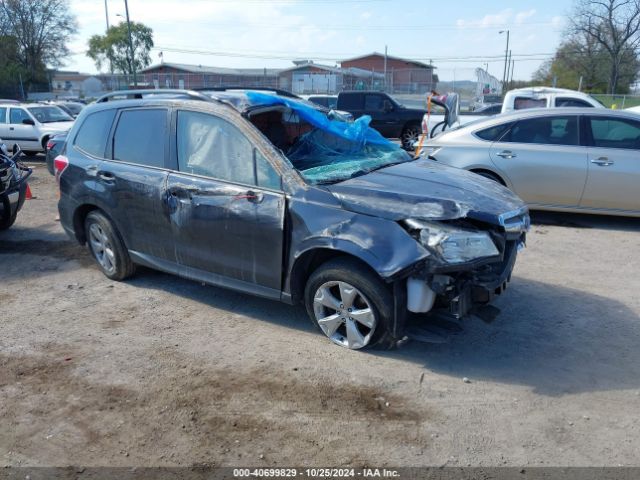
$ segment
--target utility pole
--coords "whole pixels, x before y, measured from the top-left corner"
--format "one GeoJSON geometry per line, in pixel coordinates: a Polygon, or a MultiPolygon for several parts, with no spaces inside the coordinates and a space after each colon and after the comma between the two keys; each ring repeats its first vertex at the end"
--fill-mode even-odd
{"type": "Polygon", "coordinates": [[[509,30],[501,30],[498,34],[506,33],[506,42],[505,55],[505,59],[503,77],[502,86],[503,84],[503,94],[505,89],[505,84],[507,77],[507,60],[509,49],[509,38],[510,34],[509,30]]]}
{"type": "Polygon", "coordinates": [[[124,0],[125,6],[125,10],[127,26],[130,52],[131,66],[133,77],[134,87],[137,87],[137,81],[135,63],[134,49],[133,46],[131,30],[129,14],[128,8],[128,4],[127,0],[124,0]]]}
{"type": "Polygon", "coordinates": [[[105,11],[106,27],[107,31],[108,31],[110,26],[109,24],[108,7],[107,0],[104,0],[105,11]]]}
{"type": "Polygon", "coordinates": [[[510,49],[509,51],[507,64],[506,79],[507,90],[510,89],[510,74],[512,62],[511,59],[512,54],[510,49]]]}
{"type": "Polygon", "coordinates": [[[385,45],[384,64],[384,91],[387,92],[387,57],[388,49],[387,45],[385,45]]]}

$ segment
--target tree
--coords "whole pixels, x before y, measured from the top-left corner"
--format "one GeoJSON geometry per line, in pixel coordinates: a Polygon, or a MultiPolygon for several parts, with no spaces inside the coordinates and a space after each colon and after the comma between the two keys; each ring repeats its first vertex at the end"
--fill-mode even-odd
{"type": "Polygon", "coordinates": [[[635,57],[635,53],[640,45],[640,0],[578,0],[575,6],[569,31],[570,34],[591,42],[601,48],[608,58],[608,91],[612,94],[616,93],[620,81],[621,68],[624,63],[631,55],[635,57]]]}
{"type": "Polygon", "coordinates": [[[77,31],[77,23],[74,15],[70,13],[67,0],[1,0],[0,5],[0,28],[5,38],[12,38],[16,45],[14,62],[18,64],[26,74],[27,83],[46,80],[46,67],[58,67],[63,64],[64,60],[70,53],[66,43],[77,31]]]}
{"type": "MultiPolygon", "coordinates": [[[[582,88],[595,93],[604,93],[608,91],[610,75],[610,64],[611,60],[609,54],[593,39],[579,34],[575,34],[566,39],[557,50],[553,58],[543,64],[533,77],[536,83],[549,84],[555,81],[558,87],[578,89],[582,77],[582,88]]],[[[627,93],[636,76],[640,62],[635,52],[627,49],[621,54],[622,61],[619,67],[617,93],[627,93]]]]}
{"type": "Polygon", "coordinates": [[[126,21],[120,24],[109,28],[105,35],[95,35],[90,38],[87,54],[95,63],[99,70],[106,64],[115,72],[130,74],[148,66],[151,61],[149,53],[154,44],[152,29],[141,23],[130,22],[131,33],[134,55],[133,64],[131,58],[128,31],[126,21]]]}

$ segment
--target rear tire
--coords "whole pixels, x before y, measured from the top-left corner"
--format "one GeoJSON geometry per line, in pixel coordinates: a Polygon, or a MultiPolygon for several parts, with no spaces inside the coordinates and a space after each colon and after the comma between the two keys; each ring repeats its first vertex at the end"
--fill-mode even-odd
{"type": "Polygon", "coordinates": [[[374,346],[388,348],[393,345],[390,330],[393,318],[393,298],[390,290],[375,273],[354,259],[346,258],[336,258],[325,263],[312,273],[306,284],[304,297],[307,312],[313,324],[333,342],[342,347],[353,349],[360,349],[374,346]]]}
{"type": "Polygon", "coordinates": [[[135,273],[136,266],[131,260],[125,245],[112,222],[100,211],[96,210],[89,212],[85,220],[85,233],[89,249],[102,272],[110,279],[119,281],[127,278],[135,273]]]}

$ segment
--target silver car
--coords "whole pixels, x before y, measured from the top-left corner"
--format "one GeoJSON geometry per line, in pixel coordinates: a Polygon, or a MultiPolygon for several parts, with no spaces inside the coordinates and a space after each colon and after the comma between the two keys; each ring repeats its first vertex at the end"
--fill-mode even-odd
{"type": "Polygon", "coordinates": [[[428,141],[422,153],[439,162],[475,172],[506,185],[523,199],[531,209],[636,216],[640,216],[640,114],[629,112],[604,109],[562,108],[558,109],[533,109],[504,114],[469,124],[441,135],[428,141]]]}

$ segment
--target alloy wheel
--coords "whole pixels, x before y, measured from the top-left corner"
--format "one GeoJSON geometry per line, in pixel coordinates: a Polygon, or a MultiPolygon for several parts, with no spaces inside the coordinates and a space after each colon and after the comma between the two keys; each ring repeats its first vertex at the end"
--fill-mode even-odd
{"type": "Polygon", "coordinates": [[[109,239],[101,226],[97,223],[92,223],[89,228],[89,240],[93,254],[98,262],[106,272],[110,274],[114,272],[116,267],[116,262],[113,248],[109,239]]]}
{"type": "Polygon", "coordinates": [[[321,285],[315,292],[313,306],[315,318],[322,331],[336,344],[352,349],[359,349],[368,345],[372,338],[377,324],[376,315],[368,299],[356,288],[348,283],[340,281],[330,281],[321,285]]]}

